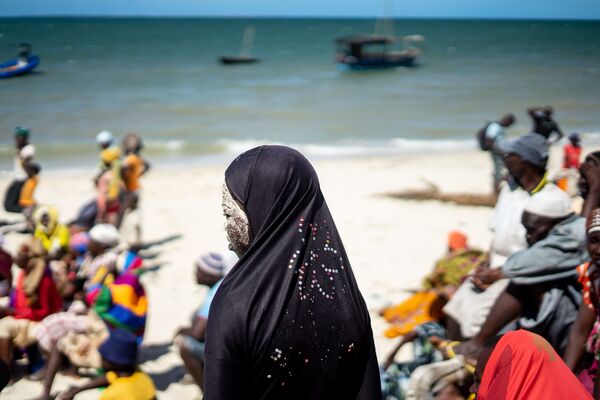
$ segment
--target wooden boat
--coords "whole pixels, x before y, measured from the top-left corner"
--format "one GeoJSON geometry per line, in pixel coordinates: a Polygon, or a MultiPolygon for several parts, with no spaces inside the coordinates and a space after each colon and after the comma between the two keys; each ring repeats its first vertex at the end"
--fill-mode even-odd
{"type": "Polygon", "coordinates": [[[259,62],[260,60],[258,57],[251,56],[251,52],[255,37],[255,33],[256,31],[254,27],[248,27],[245,31],[243,36],[241,50],[239,55],[233,56],[226,56],[228,55],[220,56],[219,59],[220,63],[226,65],[249,64],[259,62]]]}
{"type": "Polygon", "coordinates": [[[409,67],[416,65],[417,58],[420,54],[420,50],[416,48],[410,48],[406,50],[391,50],[390,47],[399,41],[397,37],[385,35],[366,35],[362,36],[349,36],[338,38],[336,41],[337,48],[335,61],[352,69],[362,69],[389,68],[402,66],[409,67]]]}
{"type": "Polygon", "coordinates": [[[256,57],[250,56],[220,56],[219,61],[223,64],[244,64],[255,63],[259,61],[260,60],[256,57]]]}
{"type": "Polygon", "coordinates": [[[28,43],[19,45],[20,52],[17,58],[0,63],[0,78],[6,78],[23,75],[31,71],[38,66],[40,62],[40,57],[30,54],[31,50],[31,46],[28,43]]]}

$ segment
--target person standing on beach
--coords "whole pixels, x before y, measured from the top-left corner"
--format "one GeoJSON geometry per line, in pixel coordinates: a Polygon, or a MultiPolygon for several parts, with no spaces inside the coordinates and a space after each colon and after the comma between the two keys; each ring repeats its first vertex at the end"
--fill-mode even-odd
{"type": "Polygon", "coordinates": [[[543,136],[549,143],[551,145],[557,142],[563,138],[564,134],[558,124],[553,118],[553,108],[550,106],[546,106],[542,107],[534,107],[527,110],[529,115],[533,120],[532,132],[543,136]],[[556,135],[552,141],[550,138],[554,132],[556,135]]]}
{"type": "Polygon", "coordinates": [[[139,208],[140,200],[140,192],[141,188],[140,179],[150,168],[148,161],[141,157],[141,151],[143,147],[143,141],[139,136],[133,133],[128,133],[123,140],[123,147],[125,155],[121,168],[121,173],[125,187],[123,203],[117,226],[121,226],[125,217],[128,216],[124,233],[127,241],[134,246],[139,246],[141,243],[141,225],[139,208]]]}
{"type": "Polygon", "coordinates": [[[14,132],[15,139],[16,155],[14,161],[14,175],[13,180],[7,189],[4,201],[4,207],[7,212],[21,213],[23,209],[19,202],[21,195],[21,191],[25,182],[31,175],[36,175],[32,167],[35,154],[35,147],[29,142],[30,134],[30,130],[17,126],[14,132]]]}
{"type": "Polygon", "coordinates": [[[264,399],[341,399],[382,400],[382,393],[369,313],[355,279],[342,242],[319,185],[318,177],[307,159],[295,150],[282,146],[260,146],[238,156],[226,170],[223,191],[223,208],[230,247],[241,258],[224,279],[212,303],[207,325],[204,383],[206,400],[264,399]]]}
{"type": "Polygon", "coordinates": [[[484,137],[489,147],[493,165],[493,189],[496,196],[500,193],[500,185],[504,178],[505,170],[503,158],[503,154],[495,147],[495,144],[506,138],[505,129],[511,126],[515,123],[516,119],[512,113],[507,113],[499,120],[494,122],[490,122],[485,129],[484,137]]]}

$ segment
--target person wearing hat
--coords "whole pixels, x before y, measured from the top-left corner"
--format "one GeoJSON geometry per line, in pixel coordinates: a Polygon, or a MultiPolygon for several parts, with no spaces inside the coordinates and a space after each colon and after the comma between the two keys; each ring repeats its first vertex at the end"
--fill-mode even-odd
{"type": "Polygon", "coordinates": [[[497,299],[479,333],[471,340],[458,347],[456,351],[472,356],[490,339],[511,322],[516,320],[518,327],[538,333],[548,341],[559,354],[563,354],[567,345],[569,330],[576,318],[581,299],[576,267],[590,260],[586,240],[586,219],[571,212],[571,201],[568,195],[555,186],[549,186],[545,190],[530,198],[526,204],[522,217],[522,223],[526,230],[527,248],[514,254],[508,258],[500,270],[500,278],[508,278],[509,284],[497,299]]]}
{"type": "Polygon", "coordinates": [[[48,315],[58,312],[62,307],[62,301],[54,283],[45,258],[46,252],[38,239],[30,238],[21,244],[14,261],[20,270],[16,280],[16,284],[11,301],[11,308],[0,312],[7,315],[0,319],[0,358],[10,366],[13,360],[13,347],[26,348],[35,343],[36,339],[33,333],[35,326],[48,315]]]}
{"type": "Polygon", "coordinates": [[[491,308],[508,283],[508,279],[500,279],[490,284],[486,284],[481,281],[480,276],[493,275],[496,269],[501,267],[509,256],[527,247],[526,234],[521,219],[525,205],[529,199],[550,187],[555,187],[552,183],[548,183],[546,177],[546,167],[549,147],[546,140],[540,135],[529,133],[516,138],[500,140],[495,143],[495,150],[502,154],[510,177],[501,190],[490,223],[490,228],[494,233],[490,251],[489,266],[478,267],[478,273],[463,283],[445,307],[444,311],[448,317],[449,336],[455,340],[470,338],[479,332],[491,308]]]}
{"type": "Polygon", "coordinates": [[[97,134],[96,137],[96,141],[101,151],[111,147],[113,146],[115,140],[113,135],[110,131],[106,130],[103,130],[97,134]]]}
{"type": "Polygon", "coordinates": [[[227,269],[227,260],[225,256],[217,253],[207,253],[199,257],[195,264],[195,276],[196,282],[200,285],[207,286],[209,289],[202,306],[198,309],[193,318],[191,326],[178,329],[174,342],[179,351],[188,372],[192,377],[195,383],[203,390],[204,356],[206,326],[210,309],[211,303],[222,281],[227,269]]]}
{"type": "Polygon", "coordinates": [[[29,176],[34,176],[35,172],[32,168],[35,152],[35,148],[30,142],[30,130],[20,127],[16,127],[14,133],[15,140],[16,154],[14,161],[14,175],[13,180],[7,189],[4,201],[4,207],[7,212],[19,213],[23,211],[19,203],[22,188],[29,176]]]}
{"type": "Polygon", "coordinates": [[[114,277],[118,257],[117,253],[110,250],[119,244],[120,239],[120,235],[116,227],[110,224],[98,224],[92,228],[89,232],[88,252],[77,273],[78,285],[89,291],[92,287],[111,282],[114,277]]]}
{"type": "Polygon", "coordinates": [[[102,367],[106,374],[93,379],[86,384],[76,388],[72,388],[58,396],[56,400],[64,400],[73,399],[78,393],[92,389],[107,386],[100,394],[99,400],[151,400],[156,398],[156,389],[150,376],[139,369],[138,364],[138,343],[135,335],[123,329],[118,328],[112,331],[106,341],[100,346],[99,351],[102,358],[102,367]]]}

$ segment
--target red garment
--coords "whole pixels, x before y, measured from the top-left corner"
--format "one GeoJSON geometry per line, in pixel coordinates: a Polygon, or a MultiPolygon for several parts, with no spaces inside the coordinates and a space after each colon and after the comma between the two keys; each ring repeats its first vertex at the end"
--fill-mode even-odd
{"type": "Polygon", "coordinates": [[[564,145],[564,153],[563,168],[568,169],[579,169],[580,165],[581,147],[577,147],[570,144],[564,145]]]}
{"type": "Polygon", "coordinates": [[[36,321],[40,321],[49,315],[62,310],[62,300],[49,273],[44,274],[38,287],[37,296],[38,299],[35,305],[29,306],[23,287],[23,281],[26,274],[21,270],[15,291],[14,306],[14,312],[13,317],[16,319],[26,319],[36,321]]]}
{"type": "Polygon", "coordinates": [[[566,400],[593,399],[583,386],[546,340],[540,336],[524,330],[517,330],[505,334],[497,344],[490,357],[485,368],[477,396],[477,400],[566,400]]]}

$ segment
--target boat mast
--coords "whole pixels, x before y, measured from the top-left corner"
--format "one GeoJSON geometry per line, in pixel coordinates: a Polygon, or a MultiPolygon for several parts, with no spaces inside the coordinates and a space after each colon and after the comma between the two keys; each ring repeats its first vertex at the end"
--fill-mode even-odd
{"type": "Polygon", "coordinates": [[[245,28],[244,34],[242,40],[242,44],[240,52],[240,57],[250,57],[252,49],[255,38],[256,29],[252,26],[245,28]]]}

